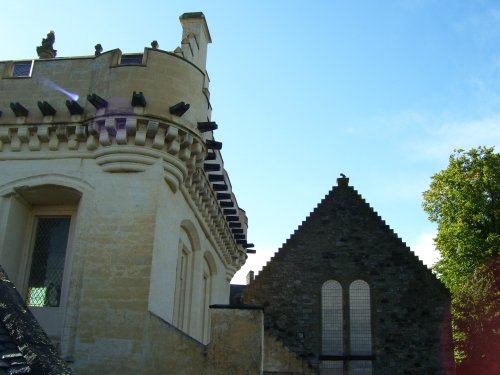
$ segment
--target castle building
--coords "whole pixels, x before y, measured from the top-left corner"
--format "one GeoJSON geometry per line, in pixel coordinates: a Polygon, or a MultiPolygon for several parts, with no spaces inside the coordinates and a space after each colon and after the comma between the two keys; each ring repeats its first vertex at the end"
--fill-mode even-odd
{"type": "Polygon", "coordinates": [[[208,75],[206,71],[207,47],[212,39],[203,13],[184,13],[180,18],[182,29],[181,45],[172,52],[160,50],[156,40],[141,53],[123,53],[118,49],[104,51],[99,43],[91,56],[60,58],[53,46],[55,35],[51,31],[37,49],[39,60],[0,61],[0,373],[49,368],[55,355],[54,368],[69,368],[76,374],[296,375],[329,374],[450,374],[452,366],[449,342],[448,293],[431,272],[424,267],[343,178],[253,282],[243,287],[229,286],[233,276],[253,251],[247,240],[247,216],[237,203],[221,154],[222,143],[216,139],[217,122],[212,121],[208,75]],[[230,303],[230,289],[243,295],[244,303],[230,303]],[[40,334],[30,335],[31,328],[40,334]]]}

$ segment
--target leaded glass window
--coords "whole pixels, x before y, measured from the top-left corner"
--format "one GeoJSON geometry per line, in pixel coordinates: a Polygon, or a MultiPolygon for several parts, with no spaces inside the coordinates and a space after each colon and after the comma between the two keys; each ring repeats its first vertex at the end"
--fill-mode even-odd
{"type": "Polygon", "coordinates": [[[143,56],[142,54],[131,54],[129,55],[122,55],[120,60],[120,64],[123,65],[129,65],[142,64],[143,56]]]}
{"type": "Polygon", "coordinates": [[[350,362],[350,375],[371,375],[372,373],[372,361],[368,360],[354,360],[350,362]]]}
{"type": "Polygon", "coordinates": [[[349,288],[349,300],[350,322],[350,351],[351,355],[372,355],[371,322],[370,291],[369,285],[364,280],[357,280],[352,282],[349,288]]]}
{"type": "Polygon", "coordinates": [[[16,62],[13,67],[12,74],[13,77],[29,77],[31,74],[32,63],[31,61],[27,61],[25,62],[16,62]]]}
{"type": "Polygon", "coordinates": [[[322,287],[322,351],[323,355],[343,355],[343,324],[342,301],[342,288],[339,282],[333,280],[329,280],[324,283],[322,287]]]}
{"type": "Polygon", "coordinates": [[[36,223],[36,231],[31,259],[31,263],[26,296],[26,302],[28,306],[45,307],[58,307],[60,303],[66,253],[70,223],[70,217],[38,217],[36,223]]]}
{"type": "Polygon", "coordinates": [[[343,361],[322,361],[320,365],[320,374],[323,375],[343,375],[343,361]]]}

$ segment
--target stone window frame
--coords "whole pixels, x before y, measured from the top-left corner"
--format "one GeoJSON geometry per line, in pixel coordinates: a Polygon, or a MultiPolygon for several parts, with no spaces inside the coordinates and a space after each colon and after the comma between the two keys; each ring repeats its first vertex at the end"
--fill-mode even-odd
{"type": "Polygon", "coordinates": [[[202,329],[202,342],[207,343],[210,337],[210,311],[209,307],[212,303],[213,287],[213,280],[215,273],[216,273],[214,269],[213,260],[209,258],[209,253],[207,252],[203,257],[202,280],[202,285],[201,289],[203,301],[202,304],[202,329]]]}
{"type": "MultiPolygon", "coordinates": [[[[24,298],[24,278],[26,274],[26,261],[29,249],[29,232],[33,217],[33,213],[40,209],[46,210],[45,213],[67,214],[70,210],[72,214],[65,264],[65,279],[63,285],[58,318],[50,319],[49,313],[49,320],[56,321],[56,325],[49,326],[34,312],[35,316],[49,337],[56,346],[61,345],[61,353],[68,353],[68,343],[74,333],[72,322],[75,317],[69,313],[74,308],[72,301],[76,296],[71,295],[73,282],[77,276],[73,274],[74,268],[79,266],[74,264],[78,243],[77,239],[81,220],[85,217],[85,206],[82,202],[92,195],[96,188],[82,179],[58,173],[43,173],[33,176],[26,176],[11,180],[0,185],[0,250],[0,262],[20,293],[24,298]]],[[[37,308],[46,311],[50,308],[37,308]]]]}
{"type": "Polygon", "coordinates": [[[322,328],[322,353],[329,355],[344,355],[343,340],[343,289],[341,284],[335,280],[328,280],[322,285],[321,292],[322,328]],[[338,334],[340,337],[336,338],[338,334]]]}
{"type": "Polygon", "coordinates": [[[130,54],[122,54],[120,57],[119,64],[120,66],[135,65],[144,65],[144,54],[142,53],[132,53],[130,54]]]}
{"type": "Polygon", "coordinates": [[[342,328],[343,354],[332,354],[324,351],[323,344],[323,337],[321,347],[322,353],[319,357],[320,361],[320,375],[341,375],[345,374],[354,375],[369,375],[373,374],[373,362],[374,358],[373,351],[373,328],[372,323],[373,317],[371,285],[366,281],[362,279],[356,279],[348,283],[349,287],[345,289],[342,284],[335,280],[331,279],[322,284],[321,303],[322,314],[321,321],[321,330],[322,338],[324,333],[323,312],[323,287],[329,282],[337,282],[342,291],[342,296],[341,300],[343,313],[342,328]],[[352,331],[351,323],[353,311],[352,306],[355,301],[354,297],[360,297],[353,295],[353,287],[359,284],[367,288],[368,296],[364,301],[369,304],[360,310],[369,311],[367,327],[369,331],[368,338],[370,342],[370,351],[357,350],[352,344],[352,331]]]}
{"type": "Polygon", "coordinates": [[[174,298],[174,311],[173,322],[176,327],[187,333],[189,332],[190,318],[192,280],[193,274],[193,245],[185,229],[181,227],[181,232],[179,240],[176,273],[175,291],[174,298]]]}
{"type": "Polygon", "coordinates": [[[50,207],[37,208],[32,211],[28,230],[26,231],[29,243],[25,251],[26,253],[24,265],[22,273],[23,275],[23,285],[22,289],[26,304],[30,307],[58,307],[62,305],[65,286],[67,286],[65,279],[67,280],[66,263],[68,252],[68,246],[70,238],[74,213],[73,210],[63,211],[55,210],[50,207]],[[69,223],[66,235],[67,236],[64,248],[64,252],[63,273],[61,278],[61,282],[57,305],[49,305],[37,306],[37,304],[31,304],[28,300],[28,292],[29,292],[31,276],[36,270],[37,265],[33,259],[36,250],[36,244],[39,234],[41,221],[46,219],[68,219],[69,223]]]}
{"type": "Polygon", "coordinates": [[[22,297],[26,300],[32,257],[33,255],[37,224],[39,218],[69,218],[70,220],[64,265],[64,269],[61,288],[61,295],[58,307],[45,306],[41,307],[33,306],[29,306],[30,310],[41,323],[42,327],[48,331],[49,335],[56,339],[61,336],[63,319],[67,305],[70,277],[70,267],[73,251],[73,244],[75,229],[76,206],[59,206],[47,205],[45,206],[37,206],[31,209],[30,215],[25,232],[26,236],[23,253],[20,264],[19,275],[21,283],[18,288],[22,297]]]}
{"type": "Polygon", "coordinates": [[[2,78],[13,79],[22,79],[31,78],[35,64],[35,60],[21,60],[17,61],[8,61],[5,65],[3,71],[2,78]],[[30,66],[28,74],[20,74],[16,72],[16,67],[26,66],[29,64],[30,66]]]}

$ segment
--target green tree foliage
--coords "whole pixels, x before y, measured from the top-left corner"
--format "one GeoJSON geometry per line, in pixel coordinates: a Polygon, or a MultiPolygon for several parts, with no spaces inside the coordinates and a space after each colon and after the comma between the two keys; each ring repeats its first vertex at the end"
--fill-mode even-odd
{"type": "Polygon", "coordinates": [[[438,223],[438,233],[435,239],[436,248],[441,253],[441,259],[434,268],[452,293],[452,312],[456,359],[463,362],[461,366],[463,374],[482,374],[480,367],[487,373],[498,366],[498,353],[500,334],[499,266],[500,232],[500,154],[494,152],[493,148],[480,147],[466,152],[462,150],[455,151],[450,157],[448,168],[434,175],[429,189],[424,194],[423,206],[430,220],[438,223]]]}
{"type": "Polygon", "coordinates": [[[435,241],[437,250],[441,253],[442,258],[435,267],[442,280],[453,292],[463,284],[476,268],[498,254],[500,246],[500,154],[494,152],[493,148],[480,147],[466,152],[459,150],[450,156],[448,168],[434,175],[429,189],[424,194],[423,208],[428,214],[430,220],[438,223],[438,233],[435,241]]]}

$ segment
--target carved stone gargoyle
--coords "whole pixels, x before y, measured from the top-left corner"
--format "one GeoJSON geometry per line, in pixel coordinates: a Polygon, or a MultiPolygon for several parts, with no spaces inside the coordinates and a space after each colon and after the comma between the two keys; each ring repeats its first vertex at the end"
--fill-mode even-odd
{"type": "Polygon", "coordinates": [[[54,31],[50,31],[47,35],[47,37],[43,39],[42,38],[41,46],[36,47],[37,53],[40,59],[55,58],[57,54],[57,50],[54,50],[53,45],[55,41],[55,35],[54,31]]]}

